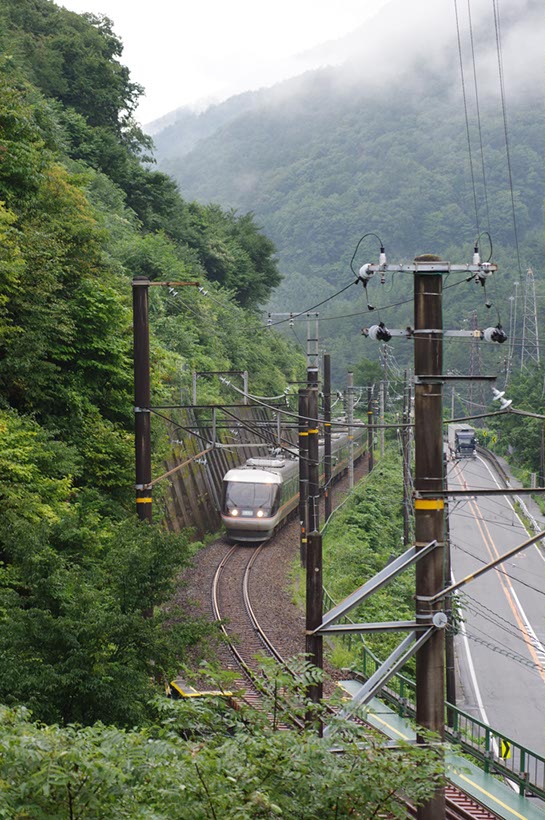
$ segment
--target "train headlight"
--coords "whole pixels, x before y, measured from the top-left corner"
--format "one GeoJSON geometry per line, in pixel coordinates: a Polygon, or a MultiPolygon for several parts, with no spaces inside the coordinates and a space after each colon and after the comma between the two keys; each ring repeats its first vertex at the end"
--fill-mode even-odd
{"type": "Polygon", "coordinates": [[[264,516],[264,512],[261,509],[257,511],[256,516],[260,518],[264,516]]]}
{"type": "Polygon", "coordinates": [[[239,514],[239,513],[238,509],[232,509],[231,511],[231,515],[234,517],[238,516],[239,514]]]}

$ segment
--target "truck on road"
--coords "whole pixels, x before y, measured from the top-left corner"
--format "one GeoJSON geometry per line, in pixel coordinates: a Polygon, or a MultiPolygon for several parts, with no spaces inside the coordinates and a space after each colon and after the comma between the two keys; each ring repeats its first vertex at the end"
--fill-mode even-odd
{"type": "Polygon", "coordinates": [[[471,427],[465,424],[458,424],[452,423],[448,425],[448,443],[450,454],[453,459],[460,458],[476,458],[476,437],[475,430],[471,427]]]}

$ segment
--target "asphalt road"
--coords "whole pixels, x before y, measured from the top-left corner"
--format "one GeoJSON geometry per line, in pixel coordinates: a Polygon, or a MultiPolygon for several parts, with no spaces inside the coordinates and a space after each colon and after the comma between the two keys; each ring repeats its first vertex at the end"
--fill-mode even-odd
{"type": "MultiPolygon", "coordinates": [[[[463,608],[464,630],[455,640],[458,678],[457,706],[542,756],[545,748],[545,607],[545,555],[542,547],[534,545],[469,584],[459,593],[459,602],[463,608]]],[[[456,582],[523,542],[529,537],[515,511],[513,502],[506,496],[474,496],[450,502],[450,528],[452,571],[456,582]]],[[[489,488],[499,486],[490,467],[481,457],[448,463],[448,488],[489,488]]]]}

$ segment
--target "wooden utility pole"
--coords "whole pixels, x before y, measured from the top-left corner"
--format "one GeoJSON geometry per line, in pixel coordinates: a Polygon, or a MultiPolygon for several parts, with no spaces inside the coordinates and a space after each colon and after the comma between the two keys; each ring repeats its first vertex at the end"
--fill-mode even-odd
{"type": "Polygon", "coordinates": [[[331,366],[330,355],[326,353],[323,358],[324,378],[324,387],[323,391],[324,395],[324,480],[325,488],[324,492],[325,504],[325,520],[327,522],[332,512],[332,493],[331,480],[332,464],[331,441],[331,366]]]}
{"type": "Polygon", "coordinates": [[[135,481],[137,514],[140,520],[152,521],[151,451],[150,418],[150,366],[149,343],[149,292],[150,280],[142,276],[135,276],[132,283],[133,299],[134,376],[135,449],[135,481]]]}
{"type": "Polygon", "coordinates": [[[403,480],[403,541],[405,549],[409,546],[410,532],[410,500],[411,496],[410,491],[410,426],[411,394],[408,382],[408,374],[405,370],[405,374],[403,414],[402,419],[403,423],[402,430],[403,480]]]}
{"type": "Polygon", "coordinates": [[[367,391],[368,393],[367,397],[368,439],[368,471],[371,472],[374,466],[373,447],[373,411],[372,394],[373,390],[372,386],[369,386],[367,391]]]}
{"type": "Polygon", "coordinates": [[[308,375],[308,501],[308,533],[319,531],[319,440],[318,417],[318,368],[308,368],[308,375]]]}
{"type": "MultiPolygon", "coordinates": [[[[308,531],[306,573],[306,653],[309,661],[320,670],[323,666],[323,636],[309,634],[321,624],[323,607],[322,576],[322,537],[319,531],[319,443],[318,420],[318,394],[317,371],[313,372],[309,368],[308,409],[308,467],[309,481],[308,504],[308,531]]],[[[308,698],[317,704],[322,698],[322,683],[308,686],[308,698]]],[[[321,735],[321,723],[318,731],[321,735]]]]}
{"type": "Polygon", "coordinates": [[[380,385],[379,410],[380,416],[380,455],[382,459],[385,454],[385,431],[384,427],[385,419],[385,400],[386,384],[385,380],[381,380],[380,385]]]}
{"type": "Polygon", "coordinates": [[[298,428],[299,450],[299,507],[300,529],[300,558],[302,567],[306,567],[306,559],[308,524],[308,512],[307,508],[308,490],[308,393],[307,388],[300,388],[298,392],[298,409],[299,417],[298,428]]]}
{"type": "MultiPolygon", "coordinates": [[[[417,550],[436,539],[438,547],[416,563],[416,620],[426,626],[431,626],[434,613],[440,608],[440,604],[432,605],[426,599],[443,590],[444,554],[443,446],[442,425],[442,369],[443,347],[442,322],[442,272],[439,266],[430,265],[428,270],[414,272],[414,306],[415,312],[414,335],[415,399],[415,468],[414,487],[417,495],[418,491],[437,492],[436,498],[415,499],[415,537],[417,550]]],[[[444,631],[438,628],[416,654],[416,721],[418,725],[435,733],[444,741],[444,631]]],[[[444,788],[439,788],[428,802],[417,808],[417,820],[445,820],[445,797],[444,788]]],[[[439,257],[428,255],[416,258],[415,263],[441,261],[439,257]]]]}
{"type": "MultiPolygon", "coordinates": [[[[454,635],[452,617],[452,609],[453,595],[449,594],[445,599],[444,605],[446,613],[449,619],[449,626],[446,631],[445,638],[445,661],[446,683],[446,699],[449,704],[456,706],[456,679],[455,664],[454,635]]],[[[451,555],[450,532],[448,501],[446,500],[445,511],[445,580],[447,585],[453,584],[451,565],[451,555]]],[[[454,725],[454,714],[451,709],[447,709],[447,724],[451,729],[454,725]]],[[[446,462],[443,469],[446,475],[446,462]]],[[[446,461],[446,454],[444,454],[444,460],[446,461]]]]}
{"type": "Polygon", "coordinates": [[[352,371],[347,373],[347,414],[348,436],[348,464],[349,486],[350,490],[353,489],[354,483],[354,429],[353,425],[354,421],[354,398],[353,375],[352,371]]]}

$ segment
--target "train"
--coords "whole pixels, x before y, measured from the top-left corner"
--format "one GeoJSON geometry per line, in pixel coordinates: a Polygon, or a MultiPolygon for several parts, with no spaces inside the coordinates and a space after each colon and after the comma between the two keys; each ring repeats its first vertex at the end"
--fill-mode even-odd
{"type": "MultiPolygon", "coordinates": [[[[297,508],[299,503],[299,459],[296,450],[287,450],[284,457],[250,458],[239,468],[228,470],[223,479],[221,510],[221,517],[226,530],[226,539],[231,542],[261,542],[270,539],[297,508]]],[[[349,440],[348,431],[331,433],[332,481],[339,478],[348,468],[349,440]]],[[[365,451],[363,430],[355,430],[353,435],[354,461],[360,460],[365,451]]],[[[320,485],[324,484],[324,440],[319,440],[319,463],[320,485]]],[[[333,424],[343,424],[340,420],[333,424]]]]}

